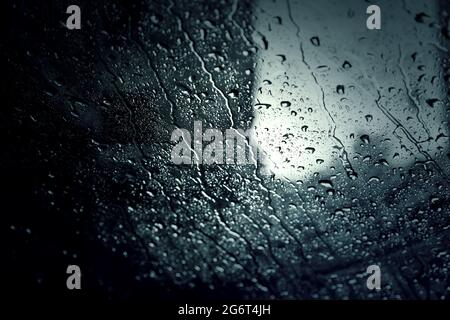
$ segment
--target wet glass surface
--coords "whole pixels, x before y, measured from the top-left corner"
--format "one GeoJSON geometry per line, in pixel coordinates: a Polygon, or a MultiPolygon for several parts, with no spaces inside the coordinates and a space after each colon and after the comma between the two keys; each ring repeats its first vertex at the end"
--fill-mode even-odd
{"type": "Polygon", "coordinates": [[[4,153],[0,163],[5,219],[12,245],[8,251],[18,285],[35,289],[58,287],[65,274],[58,266],[73,263],[81,265],[88,290],[102,297],[125,299],[149,295],[159,298],[194,296],[204,298],[449,298],[450,152],[448,147],[449,87],[449,13],[446,1],[378,1],[382,11],[382,30],[367,30],[367,3],[360,1],[256,1],[195,1],[81,1],[83,28],[77,32],[64,29],[65,4],[13,3],[8,10],[8,33],[2,40],[0,53],[6,62],[2,87],[4,99],[1,121],[4,153]],[[175,144],[170,135],[178,128],[194,134],[194,121],[201,121],[203,129],[247,130],[265,159],[253,164],[174,164],[170,157],[175,144]],[[381,291],[366,290],[366,267],[380,264],[383,274],[381,291]]]}

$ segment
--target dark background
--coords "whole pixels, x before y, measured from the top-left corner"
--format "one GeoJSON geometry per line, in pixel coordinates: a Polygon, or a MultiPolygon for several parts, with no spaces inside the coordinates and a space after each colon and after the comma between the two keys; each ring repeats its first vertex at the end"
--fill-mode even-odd
{"type": "MultiPolygon", "coordinates": [[[[252,3],[240,0],[233,21],[229,20],[230,4],[212,1],[177,1],[172,5],[166,1],[114,1],[78,1],[82,14],[82,30],[65,29],[66,9],[73,2],[59,1],[8,1],[2,13],[2,37],[0,42],[2,111],[0,119],[2,154],[0,161],[1,215],[4,239],[3,260],[7,289],[11,296],[18,299],[79,298],[89,300],[112,300],[256,298],[368,298],[363,286],[340,293],[327,281],[347,283],[354,275],[364,273],[366,261],[381,262],[390,269],[388,279],[393,281],[392,290],[387,293],[373,294],[369,298],[448,298],[450,281],[447,272],[450,262],[448,249],[450,216],[448,180],[441,177],[432,167],[414,166],[402,182],[387,178],[387,186],[373,197],[390,208],[410,203],[414,213],[405,213],[405,223],[388,230],[368,231],[368,237],[374,241],[353,259],[339,255],[334,262],[301,263],[296,272],[291,272],[288,260],[292,256],[301,256],[301,249],[278,240],[269,245],[283,252],[274,274],[264,274],[278,262],[265,251],[236,249],[221,241],[222,235],[213,229],[218,223],[209,221],[209,215],[230,208],[230,203],[244,203],[249,213],[272,205],[270,196],[252,199],[253,183],[236,179],[236,171],[244,177],[252,177],[252,171],[236,168],[206,168],[201,174],[194,168],[173,168],[165,162],[170,151],[170,132],[176,127],[191,128],[194,119],[201,118],[212,127],[229,128],[229,121],[224,104],[199,66],[196,55],[190,50],[193,40],[201,39],[200,29],[205,27],[205,21],[217,27],[216,34],[194,44],[197,54],[204,57],[209,71],[220,65],[215,85],[227,94],[236,90],[235,83],[240,84],[238,98],[230,102],[236,128],[249,128],[252,118],[251,98],[254,73],[248,75],[244,70],[255,69],[257,44],[246,45],[244,38],[252,39],[252,3]],[[203,244],[181,247],[183,241],[162,243],[152,253],[146,244],[154,239],[140,229],[142,223],[152,226],[161,223],[168,234],[172,225],[178,226],[180,239],[189,238],[189,231],[197,230],[198,221],[205,221],[203,244]],[[197,249],[206,251],[207,275],[183,282],[174,275],[181,259],[197,249]],[[226,254],[244,265],[241,280],[214,272],[215,256],[220,260],[226,254]],[[69,264],[80,265],[82,272],[82,290],[78,292],[66,290],[66,269],[69,264]],[[210,206],[195,204],[206,184],[214,201],[210,206]],[[376,242],[383,233],[391,240],[401,238],[398,243],[376,242]],[[226,57],[221,65],[207,58],[211,54],[226,57]],[[406,223],[416,219],[423,223],[425,231],[417,231],[414,223],[406,223]],[[271,292],[260,291],[254,287],[257,281],[270,288],[271,292]],[[409,267],[403,278],[397,274],[405,265],[409,267]],[[200,185],[188,179],[197,176],[203,178],[200,185]],[[228,192],[245,184],[243,193],[228,192]],[[255,269],[247,263],[247,259],[263,266],[255,269]],[[404,193],[390,190],[391,185],[397,185],[404,193]],[[172,182],[177,178],[183,181],[177,188],[172,182]],[[166,247],[173,260],[165,260],[166,247]],[[203,93],[212,99],[195,99],[203,93]],[[150,185],[139,184],[144,179],[151,180],[150,185]],[[338,280],[330,280],[329,274],[337,274],[338,280]],[[187,91],[191,99],[184,98],[182,91],[187,91]],[[131,214],[127,207],[134,207],[136,214],[131,214]],[[248,56],[239,54],[248,48],[248,56]],[[195,88],[189,86],[193,77],[195,88]],[[122,155],[126,160],[116,161],[122,155]]],[[[435,20],[441,22],[441,37],[448,42],[448,13],[435,20]]],[[[356,182],[357,187],[347,193],[348,198],[362,196],[366,191],[364,181],[356,182]]],[[[364,204],[358,209],[363,218],[370,213],[370,204],[364,204]]],[[[267,185],[275,189],[283,187],[268,178],[267,185]]],[[[333,250],[311,247],[307,250],[314,252],[333,250]]],[[[243,225],[239,218],[231,218],[233,225],[243,225]]],[[[290,191],[280,191],[287,200],[290,191]]],[[[305,200],[306,208],[316,200],[305,200]]],[[[263,221],[256,212],[255,221],[263,221]]],[[[354,229],[360,228],[356,219],[354,229]]]]}

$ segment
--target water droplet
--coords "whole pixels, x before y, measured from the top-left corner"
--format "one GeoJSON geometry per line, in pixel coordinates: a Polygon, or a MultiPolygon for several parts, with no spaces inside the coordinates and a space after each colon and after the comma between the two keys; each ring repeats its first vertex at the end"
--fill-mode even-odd
{"type": "Polygon", "coordinates": [[[282,101],[281,104],[282,107],[290,107],[291,106],[291,102],[287,101],[282,101]]]}
{"type": "Polygon", "coordinates": [[[337,85],[336,90],[337,93],[339,94],[343,94],[345,93],[345,89],[344,85],[337,85]]]}
{"type": "Polygon", "coordinates": [[[319,180],[319,184],[327,188],[333,188],[333,185],[331,181],[329,180],[319,180]]]}
{"type": "Polygon", "coordinates": [[[286,60],[286,56],[282,54],[278,54],[280,55],[276,55],[281,58],[281,63],[284,63],[286,60]]]}
{"type": "Polygon", "coordinates": [[[353,66],[349,63],[351,62],[345,61],[344,62],[342,66],[345,70],[347,70],[351,68],[353,66]]]}
{"type": "Polygon", "coordinates": [[[370,139],[368,135],[363,135],[360,137],[361,141],[365,144],[369,144],[370,143],[370,139]]]}
{"type": "Polygon", "coordinates": [[[439,100],[440,99],[432,98],[431,99],[427,99],[426,102],[429,106],[433,108],[435,105],[439,100]]]}
{"type": "Polygon", "coordinates": [[[320,39],[316,36],[315,36],[310,39],[311,43],[315,46],[320,46],[320,39]]]}
{"type": "Polygon", "coordinates": [[[228,94],[231,98],[237,98],[239,95],[239,91],[235,89],[231,90],[228,94]]]}

